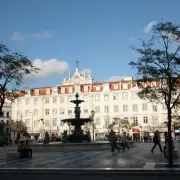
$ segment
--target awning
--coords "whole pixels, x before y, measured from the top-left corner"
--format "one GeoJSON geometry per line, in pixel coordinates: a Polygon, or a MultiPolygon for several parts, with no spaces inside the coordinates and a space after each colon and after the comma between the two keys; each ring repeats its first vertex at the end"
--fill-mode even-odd
{"type": "Polygon", "coordinates": [[[134,133],[140,133],[140,130],[136,128],[135,128],[131,131],[134,133]]]}

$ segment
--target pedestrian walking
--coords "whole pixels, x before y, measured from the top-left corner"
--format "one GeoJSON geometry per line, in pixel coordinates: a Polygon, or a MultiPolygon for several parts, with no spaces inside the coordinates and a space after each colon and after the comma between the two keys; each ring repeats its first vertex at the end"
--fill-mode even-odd
{"type": "Polygon", "coordinates": [[[123,150],[125,150],[126,147],[129,151],[129,149],[128,142],[126,132],[124,132],[122,136],[122,137],[123,150]]]}
{"type": "Polygon", "coordinates": [[[160,142],[159,132],[157,130],[154,135],[153,140],[154,145],[151,150],[152,154],[153,153],[155,152],[153,151],[156,147],[158,145],[161,152],[163,152],[160,142]]]}
{"type": "Polygon", "coordinates": [[[117,144],[117,137],[114,131],[112,130],[111,130],[109,138],[110,138],[111,146],[111,151],[114,152],[116,148],[117,149],[118,149],[119,152],[120,150],[120,148],[117,144]]]}

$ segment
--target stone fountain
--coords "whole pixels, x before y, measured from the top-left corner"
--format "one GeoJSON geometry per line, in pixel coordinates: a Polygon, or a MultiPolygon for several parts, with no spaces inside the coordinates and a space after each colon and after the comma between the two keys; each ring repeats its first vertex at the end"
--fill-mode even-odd
{"type": "Polygon", "coordinates": [[[68,138],[68,142],[72,142],[77,143],[84,141],[90,141],[90,135],[88,134],[84,134],[83,130],[82,130],[81,126],[84,125],[89,122],[94,121],[90,118],[82,118],[80,117],[81,111],[80,107],[78,107],[80,106],[78,105],[85,101],[83,100],[79,100],[79,96],[77,92],[75,96],[76,98],[76,99],[69,102],[75,103],[74,104],[76,105],[74,109],[75,118],[67,119],[63,119],[62,122],[67,123],[69,124],[67,125],[71,125],[74,126],[74,129],[71,135],[70,133],[67,138],[68,138]]]}

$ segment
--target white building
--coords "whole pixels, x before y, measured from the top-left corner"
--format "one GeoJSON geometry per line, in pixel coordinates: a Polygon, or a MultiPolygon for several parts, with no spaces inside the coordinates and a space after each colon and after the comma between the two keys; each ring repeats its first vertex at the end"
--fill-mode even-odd
{"type": "Polygon", "coordinates": [[[4,132],[3,132],[6,137],[10,137],[11,133],[10,132],[10,128],[9,130],[8,124],[11,119],[11,103],[9,102],[5,102],[3,106],[2,112],[2,116],[0,117],[0,121],[1,121],[7,124],[6,125],[4,128],[4,132]]]}
{"type": "MultiPolygon", "coordinates": [[[[87,77],[86,72],[81,75],[77,66],[76,70],[72,78],[70,72],[68,78],[63,80],[62,85],[51,87],[41,87],[30,89],[24,89],[24,91],[19,92],[19,97],[12,106],[12,120],[23,120],[28,128],[28,132],[33,133],[39,133],[42,135],[45,131],[49,131],[51,133],[61,133],[65,130],[68,130],[68,126],[63,124],[61,121],[62,119],[74,117],[74,104],[69,102],[73,99],[75,99],[75,92],[79,93],[81,99],[85,101],[85,102],[81,104],[81,117],[89,117],[91,110],[95,110],[95,115],[94,120],[96,127],[95,134],[103,134],[108,131],[108,127],[112,122],[114,118],[128,119],[130,123],[134,122],[137,126],[132,129],[131,133],[138,133],[146,131],[153,131],[162,126],[163,122],[167,120],[167,115],[165,107],[161,104],[156,104],[148,103],[138,98],[137,93],[141,87],[142,83],[141,82],[130,77],[124,78],[123,80],[114,82],[93,82],[93,78],[89,75],[87,77]]],[[[156,86],[159,86],[159,81],[153,82],[156,86]]],[[[147,82],[144,86],[152,86],[152,84],[147,82]]]]}

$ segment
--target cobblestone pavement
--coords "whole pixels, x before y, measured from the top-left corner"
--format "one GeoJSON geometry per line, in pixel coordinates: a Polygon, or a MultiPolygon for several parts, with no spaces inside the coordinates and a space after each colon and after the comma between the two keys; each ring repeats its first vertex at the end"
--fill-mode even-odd
{"type": "MultiPolygon", "coordinates": [[[[118,152],[102,151],[76,151],[70,152],[40,153],[34,153],[32,159],[19,159],[7,160],[6,156],[7,148],[9,152],[14,147],[4,147],[0,151],[0,168],[142,168],[148,163],[163,163],[168,161],[165,159],[160,152],[158,146],[155,150],[153,155],[150,150],[153,144],[149,143],[135,143],[134,147],[129,150],[122,151],[118,152]]],[[[175,145],[179,154],[180,147],[180,143],[175,145]]],[[[179,158],[174,162],[180,163],[179,158]]]]}

